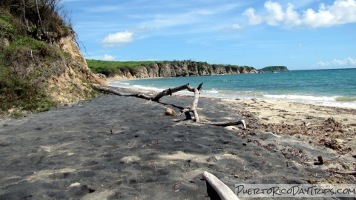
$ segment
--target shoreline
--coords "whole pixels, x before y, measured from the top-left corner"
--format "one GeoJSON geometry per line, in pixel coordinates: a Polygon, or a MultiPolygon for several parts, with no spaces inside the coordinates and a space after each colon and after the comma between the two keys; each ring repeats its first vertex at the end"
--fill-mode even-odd
{"type": "MultiPolygon", "coordinates": [[[[40,198],[71,199],[135,199],[209,199],[206,183],[202,178],[202,172],[207,171],[216,176],[234,191],[235,184],[247,183],[264,184],[291,184],[354,183],[355,179],[353,175],[340,173],[356,170],[355,155],[356,110],[305,105],[298,103],[235,99],[199,98],[198,111],[202,121],[225,121],[244,119],[247,123],[246,131],[240,126],[222,127],[198,124],[179,115],[167,116],[163,113],[168,106],[179,113],[179,107],[192,106],[193,95],[174,95],[165,97],[158,103],[137,98],[103,94],[99,97],[70,106],[63,107],[17,119],[0,120],[0,146],[2,153],[0,169],[0,199],[40,198]],[[320,155],[325,162],[320,164],[317,159],[320,155]]],[[[118,88],[122,92],[129,92],[134,90],[118,88]]]]}
{"type": "MultiPolygon", "coordinates": [[[[223,91],[215,90],[205,90],[203,89],[201,93],[202,97],[212,98],[229,99],[245,99],[247,100],[252,99],[256,99],[260,101],[285,101],[305,104],[319,106],[331,107],[349,109],[356,110],[356,101],[339,101],[336,99],[343,98],[342,96],[325,97],[319,96],[311,96],[305,95],[307,96],[287,95],[270,95],[266,94],[266,95],[261,94],[262,98],[260,95],[254,96],[248,94],[240,93],[236,92],[236,94],[232,93],[227,93],[223,91]]],[[[131,79],[111,79],[107,81],[109,86],[129,89],[133,89],[140,93],[141,90],[148,91],[159,92],[168,88],[145,87],[147,86],[140,85],[120,84],[120,82],[135,80],[142,80],[140,79],[135,78],[131,79]]],[[[178,92],[178,94],[189,94],[189,92],[178,92]]],[[[143,78],[146,79],[157,79],[155,78],[143,78]]],[[[159,78],[164,78],[162,77],[156,77],[159,78]]]]}

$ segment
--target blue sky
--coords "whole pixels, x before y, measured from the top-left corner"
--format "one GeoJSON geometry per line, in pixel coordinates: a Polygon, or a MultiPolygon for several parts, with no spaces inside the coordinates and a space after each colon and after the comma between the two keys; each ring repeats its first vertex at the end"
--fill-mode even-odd
{"type": "Polygon", "coordinates": [[[229,64],[253,66],[258,69],[266,66],[277,65],[284,65],[291,69],[319,69],[356,67],[356,0],[252,0],[246,1],[236,0],[102,0],[62,0],[63,7],[70,13],[71,21],[80,41],[85,47],[86,51],[81,47],[84,57],[91,59],[126,61],[151,60],[186,60],[203,61],[213,64],[229,64]]]}

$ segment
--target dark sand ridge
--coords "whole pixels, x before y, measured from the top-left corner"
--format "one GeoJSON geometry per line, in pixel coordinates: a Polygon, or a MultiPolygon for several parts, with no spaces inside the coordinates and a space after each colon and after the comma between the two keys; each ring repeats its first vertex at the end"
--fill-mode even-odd
{"type": "Polygon", "coordinates": [[[345,183],[355,183],[354,176],[333,174],[327,166],[310,164],[317,156],[321,156],[326,160],[338,159],[333,165],[339,167],[343,165],[352,167],[353,158],[350,152],[340,157],[340,152],[302,140],[296,135],[279,136],[269,132],[260,124],[258,118],[238,105],[233,108],[219,99],[201,98],[198,105],[201,118],[216,121],[244,118],[248,124],[248,130],[243,130],[239,127],[230,127],[226,128],[206,125],[198,125],[191,121],[183,121],[183,117],[175,116],[164,116],[165,107],[174,108],[178,114],[180,110],[170,105],[185,107],[190,106],[194,98],[174,96],[161,98],[162,104],[131,97],[123,97],[112,95],[104,95],[89,101],[85,101],[73,106],[60,108],[19,119],[9,119],[0,121],[0,199],[121,199],[209,199],[205,181],[201,179],[203,171],[207,171],[215,175],[232,189],[236,183],[308,183],[311,179],[323,182],[334,180],[345,183]]]}

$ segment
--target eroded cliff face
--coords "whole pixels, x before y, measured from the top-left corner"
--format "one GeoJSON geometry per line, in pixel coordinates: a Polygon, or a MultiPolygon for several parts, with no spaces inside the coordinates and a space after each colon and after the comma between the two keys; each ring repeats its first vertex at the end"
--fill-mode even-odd
{"type": "Polygon", "coordinates": [[[48,80],[46,89],[48,94],[52,99],[58,103],[63,104],[71,103],[88,98],[92,95],[93,90],[90,85],[90,83],[103,84],[107,82],[91,72],[87,65],[86,61],[80,52],[79,48],[74,40],[73,36],[69,36],[61,39],[55,44],[64,52],[65,56],[63,59],[56,61],[55,65],[59,67],[64,69],[62,73],[51,76],[48,80]]]}
{"type": "Polygon", "coordinates": [[[8,1],[0,5],[0,110],[0,114],[20,113],[30,111],[39,112],[47,110],[56,105],[76,102],[93,96],[95,93],[91,87],[90,83],[94,83],[105,84],[105,81],[94,75],[88,67],[86,62],[79,50],[74,38],[75,34],[71,27],[64,22],[56,11],[56,2],[50,5],[44,4],[39,4],[37,8],[23,4],[17,6],[22,6],[21,13],[11,8],[15,1],[8,1]],[[38,9],[49,11],[42,17],[42,23],[38,24],[37,13],[38,9]]]}
{"type": "Polygon", "coordinates": [[[156,63],[152,65],[148,66],[140,66],[137,70],[133,71],[126,69],[120,71],[117,77],[128,78],[144,78],[167,77],[171,77],[192,76],[203,76],[223,74],[229,74],[252,73],[257,73],[256,68],[244,66],[240,67],[227,65],[211,65],[207,63],[200,62],[186,61],[174,61],[168,62],[156,63]]]}

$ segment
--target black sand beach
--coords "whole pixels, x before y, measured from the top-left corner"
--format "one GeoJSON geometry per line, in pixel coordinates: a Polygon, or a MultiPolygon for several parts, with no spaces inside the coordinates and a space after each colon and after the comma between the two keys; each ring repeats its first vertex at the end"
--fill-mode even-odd
{"type": "Polygon", "coordinates": [[[239,183],[309,183],[315,180],[319,182],[328,182],[332,179],[341,183],[355,183],[354,176],[333,173],[330,166],[312,164],[319,155],[325,160],[337,159],[337,167],[343,163],[352,167],[355,161],[350,152],[343,154],[330,148],[319,146],[302,139],[297,135],[288,135],[280,136],[270,132],[260,125],[258,117],[244,109],[236,100],[235,110],[219,99],[201,98],[199,102],[199,113],[203,120],[218,121],[245,119],[248,125],[247,131],[240,127],[221,127],[197,124],[190,120],[184,120],[184,116],[164,116],[165,107],[171,107],[179,113],[178,107],[190,106],[193,98],[176,96],[162,98],[162,104],[131,97],[123,97],[112,95],[103,95],[90,101],[85,101],[75,105],[56,109],[18,119],[8,119],[0,121],[0,199],[209,199],[206,184],[202,177],[202,172],[207,171],[215,175],[232,189],[239,183]]]}

